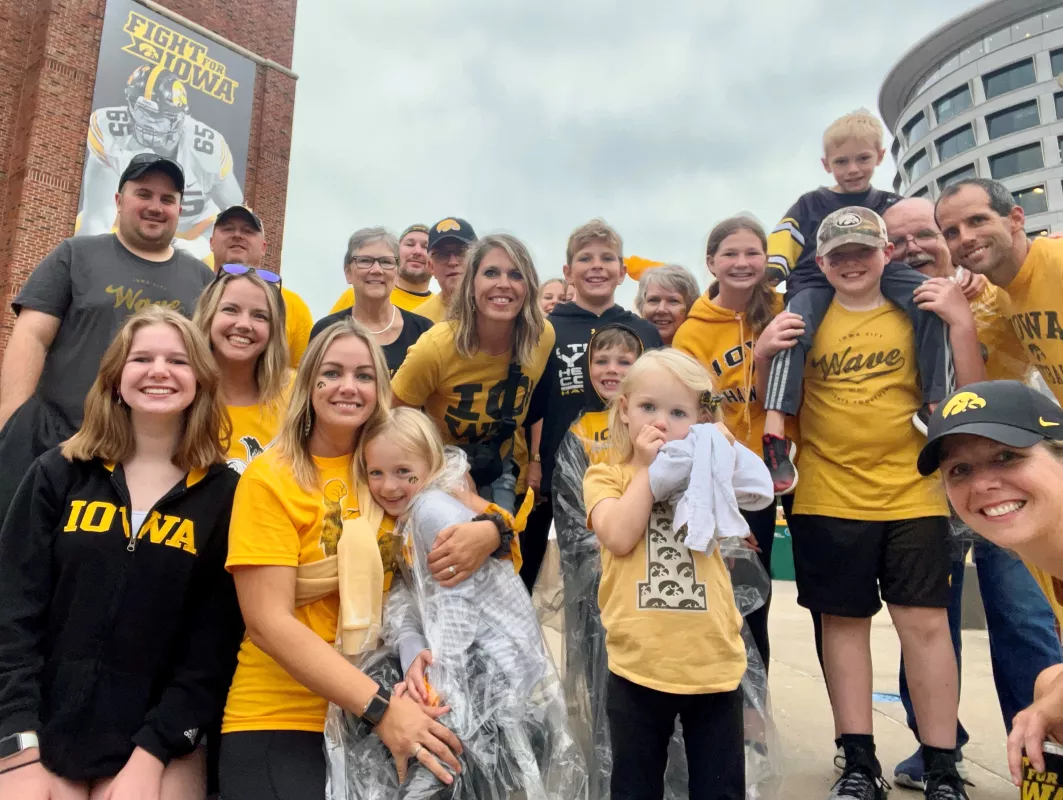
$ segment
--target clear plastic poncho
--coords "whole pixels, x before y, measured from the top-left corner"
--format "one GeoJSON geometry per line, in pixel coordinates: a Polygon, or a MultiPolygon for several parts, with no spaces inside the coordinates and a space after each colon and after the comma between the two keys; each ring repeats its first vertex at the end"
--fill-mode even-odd
{"type": "MultiPolygon", "coordinates": [[[[563,580],[565,687],[572,715],[572,726],[583,747],[589,771],[589,800],[608,800],[612,760],[606,709],[608,671],[605,638],[598,603],[598,590],[601,577],[600,547],[593,532],[586,527],[587,516],[583,496],[583,479],[590,461],[578,436],[568,432],[557,454],[552,483],[555,526],[563,580]]],[[[767,672],[747,626],[742,626],[748,665],[741,684],[744,699],[747,800],[776,797],[781,787],[783,762],[778,734],[771,715],[767,672]]],[[[736,604],[743,617],[764,605],[772,584],[756,553],[735,539],[720,540],[721,554],[730,571],[736,604]]],[[[665,799],[680,800],[688,796],[687,761],[679,722],[669,748],[669,759],[665,777],[665,799]]]]}
{"type": "Polygon", "coordinates": [[[360,658],[359,667],[386,687],[401,681],[407,662],[422,649],[430,649],[434,660],[425,675],[432,690],[451,710],[439,719],[463,742],[462,771],[448,788],[415,760],[404,784],[399,786],[394,761],[382,743],[357,716],[330,705],[325,730],[330,800],[423,800],[440,797],[456,800],[505,800],[513,795],[533,800],[575,800],[586,797],[586,770],[582,754],[569,728],[563,688],[542,635],[527,591],[508,560],[489,559],[473,576],[454,588],[444,588],[434,581],[427,567],[427,556],[439,532],[450,525],[470,521],[476,514],[446,492],[460,489],[468,469],[464,453],[447,447],[447,467],[417,495],[396,529],[403,546],[402,581],[398,575],[385,604],[382,629],[383,647],[360,658]]]}

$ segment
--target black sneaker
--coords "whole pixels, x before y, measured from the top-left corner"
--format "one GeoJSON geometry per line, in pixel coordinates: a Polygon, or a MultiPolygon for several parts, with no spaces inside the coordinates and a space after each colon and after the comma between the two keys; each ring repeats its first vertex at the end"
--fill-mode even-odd
{"type": "Polygon", "coordinates": [[[928,436],[928,425],[932,413],[928,405],[924,404],[912,417],[912,425],[924,436],[928,436]]]}
{"type": "Polygon", "coordinates": [[[827,800],[885,800],[887,793],[891,787],[883,778],[875,776],[869,767],[859,764],[847,765],[844,772],[832,788],[827,800]]]}
{"type": "Polygon", "coordinates": [[[764,459],[773,482],[774,492],[777,496],[789,494],[793,492],[797,484],[798,474],[792,458],[796,451],[789,439],[766,433],[763,437],[763,447],[764,459]]]}
{"type": "Polygon", "coordinates": [[[965,781],[956,773],[946,774],[930,775],[926,778],[925,795],[926,800],[970,800],[965,788],[965,781]]]}

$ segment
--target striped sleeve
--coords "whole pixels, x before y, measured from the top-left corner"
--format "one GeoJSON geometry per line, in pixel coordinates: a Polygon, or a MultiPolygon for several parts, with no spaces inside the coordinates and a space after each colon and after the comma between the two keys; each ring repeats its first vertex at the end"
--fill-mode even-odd
{"type": "Polygon", "coordinates": [[[785,280],[796,266],[805,246],[805,238],[798,221],[794,216],[787,216],[774,228],[768,238],[768,248],[767,271],[768,277],[780,281],[785,280]]]}

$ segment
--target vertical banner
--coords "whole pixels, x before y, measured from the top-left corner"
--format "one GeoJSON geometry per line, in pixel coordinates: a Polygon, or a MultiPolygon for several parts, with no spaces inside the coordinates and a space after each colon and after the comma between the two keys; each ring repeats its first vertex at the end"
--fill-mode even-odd
{"type": "Polygon", "coordinates": [[[75,235],[108,233],[115,226],[116,208],[114,197],[120,176],[134,155],[151,151],[176,160],[184,170],[186,183],[175,245],[202,259],[209,254],[209,241],[215,216],[226,207],[243,201],[256,65],[251,61],[130,0],[107,0],[91,114],[87,129],[87,149],[75,235]]]}

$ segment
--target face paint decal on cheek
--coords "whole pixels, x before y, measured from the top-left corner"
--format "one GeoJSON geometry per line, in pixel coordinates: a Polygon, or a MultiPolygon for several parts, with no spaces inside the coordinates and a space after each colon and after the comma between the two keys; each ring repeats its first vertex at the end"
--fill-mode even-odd
{"type": "Polygon", "coordinates": [[[408,479],[409,484],[414,485],[418,484],[418,478],[415,476],[410,476],[408,479]]]}
{"type": "Polygon", "coordinates": [[[320,381],[316,384],[316,388],[320,390],[325,388],[326,384],[324,381],[320,381]]]}

